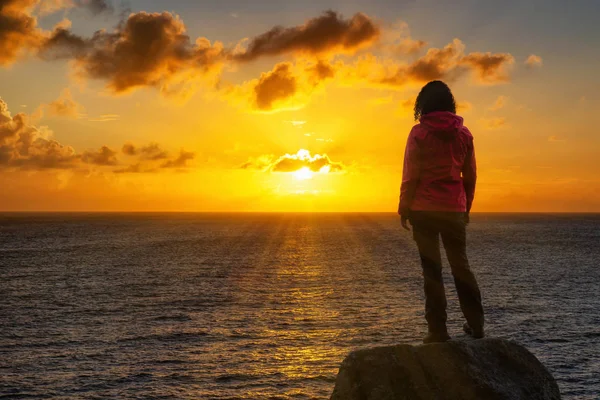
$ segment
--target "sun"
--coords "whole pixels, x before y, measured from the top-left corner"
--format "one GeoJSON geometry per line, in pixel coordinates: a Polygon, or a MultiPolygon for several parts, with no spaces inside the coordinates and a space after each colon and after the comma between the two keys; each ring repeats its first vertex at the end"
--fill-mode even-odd
{"type": "Polygon", "coordinates": [[[294,178],[297,180],[301,181],[308,180],[312,179],[314,174],[312,170],[308,167],[304,167],[294,172],[293,173],[294,178]]]}

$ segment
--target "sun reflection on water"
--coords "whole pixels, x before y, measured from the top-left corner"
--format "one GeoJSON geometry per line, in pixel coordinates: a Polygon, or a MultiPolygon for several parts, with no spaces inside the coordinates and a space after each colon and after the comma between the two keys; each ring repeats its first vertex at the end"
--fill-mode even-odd
{"type": "MultiPolygon", "coordinates": [[[[333,216],[330,224],[326,217],[316,218],[310,215],[286,215],[249,227],[223,245],[222,250],[228,253],[226,265],[217,259],[206,261],[215,265],[213,270],[221,289],[204,288],[213,293],[224,293],[224,297],[195,318],[197,331],[204,335],[187,351],[190,361],[202,369],[195,378],[206,383],[201,391],[206,398],[210,395],[250,399],[277,396],[287,400],[296,397],[329,398],[341,362],[350,350],[366,346],[394,343],[395,335],[406,337],[415,336],[414,326],[405,322],[416,317],[423,308],[415,301],[406,301],[416,296],[399,296],[407,285],[401,283],[382,287],[380,283],[390,279],[391,268],[380,268],[386,263],[396,263],[393,259],[384,260],[372,252],[369,234],[338,229],[340,216],[333,216]],[[354,267],[347,266],[348,260],[352,260],[354,267]],[[388,306],[395,301],[396,307],[388,306]]],[[[416,268],[414,278],[419,278],[416,268]]]]}

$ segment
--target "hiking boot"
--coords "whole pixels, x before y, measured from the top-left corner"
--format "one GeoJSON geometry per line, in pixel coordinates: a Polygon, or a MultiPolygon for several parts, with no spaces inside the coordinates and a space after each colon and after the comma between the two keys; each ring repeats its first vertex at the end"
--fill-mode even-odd
{"type": "Polygon", "coordinates": [[[463,326],[463,329],[466,334],[476,339],[479,339],[484,338],[485,334],[483,328],[477,329],[473,329],[466,321],[463,326]]]}
{"type": "Polygon", "coordinates": [[[427,336],[423,339],[423,343],[425,344],[436,343],[440,343],[445,342],[451,339],[447,332],[440,333],[430,332],[429,332],[427,336]]]}

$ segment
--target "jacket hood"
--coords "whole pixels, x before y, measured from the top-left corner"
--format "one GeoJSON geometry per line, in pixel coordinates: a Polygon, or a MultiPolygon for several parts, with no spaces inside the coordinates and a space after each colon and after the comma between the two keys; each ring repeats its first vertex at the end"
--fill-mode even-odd
{"type": "Polygon", "coordinates": [[[445,139],[451,139],[463,128],[463,118],[451,112],[440,111],[438,112],[433,112],[426,114],[421,117],[420,122],[427,130],[427,131],[445,139]]]}

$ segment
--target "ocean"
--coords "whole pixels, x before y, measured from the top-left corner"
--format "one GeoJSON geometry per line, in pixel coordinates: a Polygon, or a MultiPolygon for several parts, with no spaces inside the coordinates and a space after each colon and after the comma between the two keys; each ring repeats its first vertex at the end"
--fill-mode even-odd
{"type": "MultiPolygon", "coordinates": [[[[341,361],[351,350],[402,343],[419,344],[426,331],[423,309],[422,279],[415,245],[394,214],[0,214],[0,398],[123,399],[325,399],[331,395],[341,361]]],[[[514,340],[532,351],[556,377],[564,399],[600,399],[600,215],[516,214],[475,214],[469,227],[469,257],[484,296],[488,336],[514,340]]],[[[462,317],[446,262],[444,270],[449,304],[449,331],[455,338],[461,338],[462,317]]]]}

